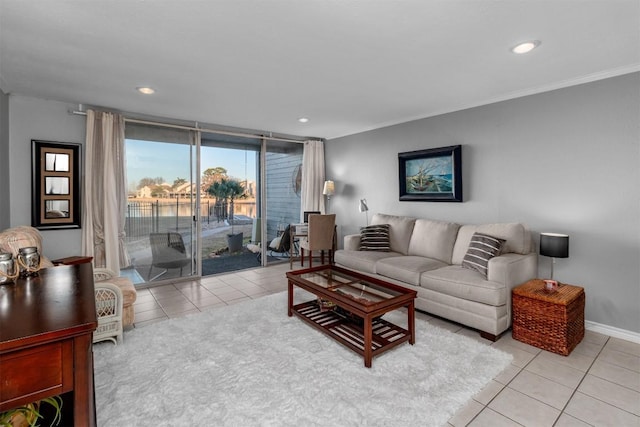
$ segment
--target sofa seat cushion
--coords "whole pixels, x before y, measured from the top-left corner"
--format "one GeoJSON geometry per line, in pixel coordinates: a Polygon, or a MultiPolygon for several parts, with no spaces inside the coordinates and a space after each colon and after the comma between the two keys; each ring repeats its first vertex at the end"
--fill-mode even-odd
{"type": "Polygon", "coordinates": [[[376,274],[401,281],[419,287],[421,274],[426,271],[437,269],[447,266],[444,262],[431,258],[416,256],[404,256],[384,259],[377,262],[376,267],[376,274]]]}
{"type": "Polygon", "coordinates": [[[421,274],[420,283],[421,287],[455,297],[486,304],[497,306],[503,305],[507,303],[507,299],[510,295],[509,290],[506,285],[497,282],[486,280],[479,272],[463,268],[459,265],[452,265],[434,270],[427,271],[421,274]]]}
{"type": "Polygon", "coordinates": [[[376,263],[383,259],[403,256],[396,252],[359,251],[343,250],[337,250],[334,255],[334,259],[335,263],[348,268],[361,271],[367,273],[376,273],[376,263]]]}

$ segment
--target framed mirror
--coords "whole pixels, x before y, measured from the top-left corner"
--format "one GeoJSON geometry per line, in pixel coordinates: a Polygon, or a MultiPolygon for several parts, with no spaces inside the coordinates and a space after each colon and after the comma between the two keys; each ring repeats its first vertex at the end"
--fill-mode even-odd
{"type": "Polygon", "coordinates": [[[41,229],[70,228],[80,228],[80,193],[79,189],[80,171],[80,144],[36,140],[32,140],[32,226],[41,229]]]}

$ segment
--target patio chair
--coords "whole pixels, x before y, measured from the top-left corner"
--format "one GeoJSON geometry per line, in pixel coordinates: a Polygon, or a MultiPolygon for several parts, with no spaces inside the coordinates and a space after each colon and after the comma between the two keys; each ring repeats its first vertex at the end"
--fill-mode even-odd
{"type": "Polygon", "coordinates": [[[152,262],[147,276],[151,276],[151,272],[154,267],[163,269],[163,271],[152,278],[149,281],[155,280],[165,274],[169,269],[180,268],[180,276],[182,276],[183,268],[191,263],[191,258],[187,255],[183,239],[181,234],[176,232],[164,232],[160,233],[150,233],[149,237],[152,254],[152,262]]]}

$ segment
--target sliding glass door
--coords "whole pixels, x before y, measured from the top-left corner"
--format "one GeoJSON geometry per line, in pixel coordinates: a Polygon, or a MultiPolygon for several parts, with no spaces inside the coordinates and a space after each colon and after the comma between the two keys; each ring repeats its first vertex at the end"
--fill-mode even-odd
{"type": "Polygon", "coordinates": [[[282,261],[288,261],[291,242],[284,233],[288,225],[300,222],[300,211],[301,201],[300,196],[301,188],[303,144],[274,140],[267,140],[264,146],[264,177],[266,202],[265,209],[265,221],[266,241],[264,247],[267,264],[282,261]]]}
{"type": "Polygon", "coordinates": [[[253,268],[260,266],[260,229],[259,204],[261,199],[259,189],[259,161],[261,141],[257,139],[202,132],[200,150],[201,190],[200,212],[202,276],[253,268]]]}
{"type": "Polygon", "coordinates": [[[129,275],[136,284],[161,283],[165,280],[204,276],[257,267],[271,263],[289,261],[289,241],[282,238],[287,225],[298,222],[300,214],[301,171],[303,144],[269,139],[134,123],[127,123],[125,140],[128,190],[125,233],[127,248],[132,259],[132,267],[120,274],[129,275]]]}
{"type": "Polygon", "coordinates": [[[133,263],[129,270],[123,270],[121,274],[129,275],[135,284],[141,284],[196,275],[196,258],[193,253],[197,245],[194,211],[198,194],[196,167],[196,132],[135,124],[127,124],[125,144],[128,188],[125,228],[127,249],[133,263]]]}

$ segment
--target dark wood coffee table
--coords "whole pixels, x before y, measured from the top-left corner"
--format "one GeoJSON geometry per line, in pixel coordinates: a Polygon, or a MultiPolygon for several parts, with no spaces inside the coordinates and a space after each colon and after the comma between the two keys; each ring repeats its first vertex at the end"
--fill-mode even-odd
{"type": "Polygon", "coordinates": [[[307,269],[287,272],[288,284],[288,316],[296,315],[306,322],[364,357],[365,367],[372,367],[372,358],[407,341],[413,345],[415,341],[415,316],[414,307],[415,291],[343,268],[331,264],[307,269]],[[407,308],[407,330],[381,318],[383,314],[403,307],[407,308]],[[294,285],[317,296],[311,300],[297,305],[293,305],[293,291],[294,285]]]}

